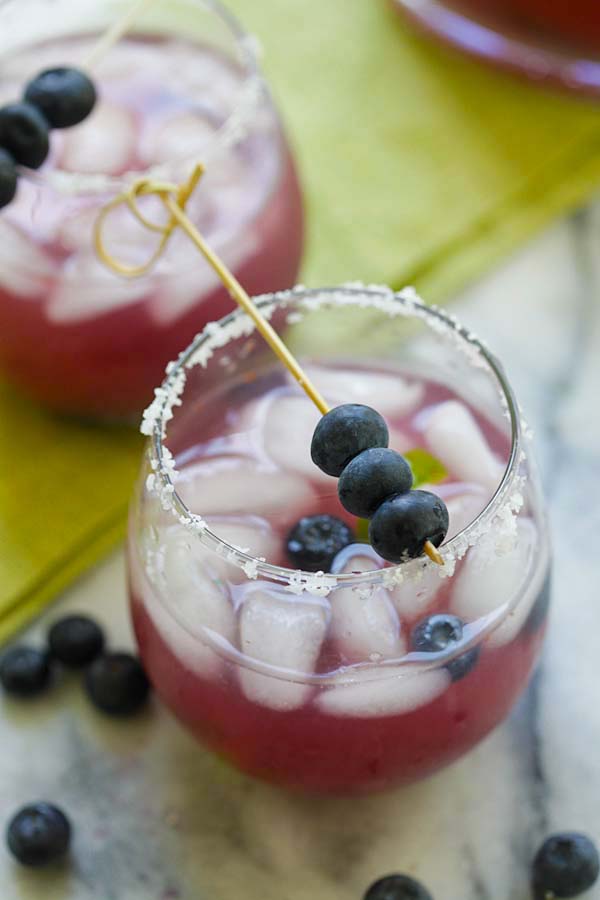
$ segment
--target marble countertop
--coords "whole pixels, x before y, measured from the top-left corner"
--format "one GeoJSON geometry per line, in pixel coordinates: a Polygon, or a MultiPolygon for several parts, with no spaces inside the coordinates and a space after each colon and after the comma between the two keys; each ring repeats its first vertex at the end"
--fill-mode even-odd
{"type": "MultiPolygon", "coordinates": [[[[381,796],[347,799],[293,797],[233,773],[196,745],[156,702],[146,714],[126,724],[104,719],[87,706],[76,679],[59,684],[50,695],[28,705],[5,701],[1,705],[0,803],[3,819],[24,802],[44,798],[61,804],[71,815],[75,830],[71,865],[50,872],[19,869],[0,845],[0,897],[4,900],[331,900],[361,900],[366,887],[378,877],[393,871],[409,872],[427,884],[436,900],[528,900],[528,864],[541,838],[552,829],[586,830],[600,842],[600,669],[599,564],[593,541],[600,531],[600,205],[556,225],[498,271],[460,297],[455,308],[461,318],[490,343],[505,364],[537,437],[537,450],[550,507],[556,551],[554,603],[546,649],[537,677],[510,719],[463,760],[422,784],[381,796]]],[[[118,552],[70,589],[31,631],[33,637],[46,629],[48,620],[67,610],[89,610],[105,624],[114,647],[133,644],[126,612],[123,554],[118,552]]],[[[585,896],[590,900],[600,899],[600,884],[585,896]]]]}

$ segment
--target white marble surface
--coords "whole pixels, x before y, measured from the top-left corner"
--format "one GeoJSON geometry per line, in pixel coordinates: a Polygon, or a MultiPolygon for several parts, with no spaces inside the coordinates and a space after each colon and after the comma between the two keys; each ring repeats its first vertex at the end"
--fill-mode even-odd
{"type": "MultiPolygon", "coordinates": [[[[75,680],[62,684],[48,697],[26,706],[4,701],[1,708],[0,803],[3,818],[23,802],[43,797],[64,805],[75,822],[72,865],[50,872],[20,870],[0,846],[0,897],[5,900],[277,900],[360,900],[370,881],[393,870],[411,873],[427,884],[436,900],[528,900],[528,863],[541,837],[554,828],[586,830],[600,842],[600,656],[599,567],[595,541],[600,523],[600,207],[556,225],[497,272],[459,298],[458,315],[489,342],[503,360],[537,434],[538,452],[551,511],[556,548],[554,606],[544,659],[534,684],[510,719],[465,759],[427,782],[380,797],[340,800],[293,797],[230,772],[193,742],[158,705],[130,724],[108,722],[89,709],[75,680]]],[[[89,610],[105,623],[115,646],[130,646],[121,553],[115,555],[67,592],[45,621],[68,609],[89,610]]],[[[600,884],[586,897],[600,899],[600,884]]]]}

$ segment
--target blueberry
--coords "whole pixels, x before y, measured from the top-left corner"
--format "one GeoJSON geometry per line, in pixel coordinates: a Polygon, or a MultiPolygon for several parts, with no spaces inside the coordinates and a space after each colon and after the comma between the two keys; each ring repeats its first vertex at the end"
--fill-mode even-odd
{"type": "Polygon", "coordinates": [[[89,664],[102,652],[104,645],[104,633],[97,623],[87,616],[77,615],[70,615],[59,620],[52,625],[48,635],[48,642],[52,656],[68,667],[78,668],[89,664]]]}
{"type": "Polygon", "coordinates": [[[47,685],[50,679],[51,673],[49,658],[47,651],[24,645],[19,645],[11,648],[0,658],[0,682],[7,693],[22,697],[29,697],[40,693],[47,685]]]}
{"type": "MultiPolygon", "coordinates": [[[[442,652],[452,648],[453,644],[458,644],[462,641],[464,624],[460,618],[449,614],[438,614],[426,618],[416,625],[412,632],[411,645],[414,650],[421,652],[442,652]]],[[[480,648],[474,647],[449,662],[446,667],[453,681],[459,680],[467,675],[474,667],[479,656],[480,648]]]]}
{"type": "Polygon", "coordinates": [[[14,159],[7,151],[0,148],[0,209],[6,206],[13,200],[16,193],[17,185],[17,174],[14,159]]]}
{"type": "Polygon", "coordinates": [[[91,112],[96,102],[96,92],[93,81],[83,72],[75,68],[61,67],[43,71],[27,84],[24,96],[27,101],[39,109],[52,128],[63,128],[73,126],[83,121],[91,112]]]}
{"type": "Polygon", "coordinates": [[[418,490],[413,490],[407,493],[396,495],[383,502],[374,514],[369,527],[369,539],[375,551],[386,560],[392,562],[400,562],[420,556],[423,552],[424,543],[429,540],[436,547],[441,544],[448,530],[449,519],[447,509],[441,498],[429,492],[418,490]]]}
{"type": "Polygon", "coordinates": [[[114,652],[101,655],[90,666],[85,675],[85,687],[89,697],[95,706],[104,712],[116,716],[133,714],[139,710],[146,701],[150,687],[148,679],[138,659],[126,652],[114,652]]]}
{"type": "Polygon", "coordinates": [[[287,550],[289,558],[295,567],[314,572],[319,571],[329,571],[334,558],[343,548],[354,542],[354,535],[346,523],[339,519],[329,515],[322,514],[302,518],[290,531],[287,538],[287,550]]]}
{"type": "Polygon", "coordinates": [[[340,501],[346,510],[359,517],[370,518],[384,500],[393,495],[407,492],[412,488],[413,478],[411,467],[402,455],[391,449],[375,447],[365,450],[349,462],[340,475],[338,486],[338,493],[340,501]]]}
{"type": "Polygon", "coordinates": [[[35,106],[28,103],[23,102],[10,104],[0,108],[0,146],[9,152],[14,159],[16,163],[35,169],[39,168],[46,158],[49,151],[49,130],[47,121],[35,106]]]}
{"type": "Polygon", "coordinates": [[[69,820],[59,808],[46,802],[38,802],[24,807],[16,813],[9,823],[6,832],[7,843],[10,850],[19,862],[27,866],[41,866],[54,861],[65,855],[69,847],[71,832],[69,820]]]}
{"type": "Polygon", "coordinates": [[[400,874],[393,874],[380,879],[371,885],[364,896],[364,900],[432,900],[432,896],[426,888],[414,879],[408,876],[400,874]]]}
{"type": "Polygon", "coordinates": [[[388,428],[382,416],[375,410],[370,407],[358,404],[346,404],[332,409],[319,420],[314,432],[311,445],[311,454],[313,462],[323,471],[332,476],[339,476],[350,461],[364,450],[374,447],[387,447],[389,438],[388,428]]]}
{"type": "Polygon", "coordinates": [[[535,856],[532,869],[533,892],[536,900],[544,900],[548,897],[567,898],[578,896],[592,886],[598,878],[600,866],[598,852],[593,842],[584,834],[564,832],[550,836],[542,845],[535,856]]]}

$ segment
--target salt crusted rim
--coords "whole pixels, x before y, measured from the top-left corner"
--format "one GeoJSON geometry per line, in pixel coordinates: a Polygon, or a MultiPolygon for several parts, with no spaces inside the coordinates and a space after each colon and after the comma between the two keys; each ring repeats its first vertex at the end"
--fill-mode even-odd
{"type": "MultiPolygon", "coordinates": [[[[174,485],[177,475],[173,456],[163,442],[174,408],[181,405],[188,369],[198,365],[206,367],[215,350],[226,346],[231,340],[251,334],[256,328],[250,318],[238,308],[218,322],[209,323],[180,355],[177,361],[169,363],[163,383],[155,392],[155,398],[143,415],[141,432],[150,438],[149,455],[152,472],[146,479],[146,489],[157,495],[165,512],[170,510],[180,523],[206,546],[242,570],[249,580],[264,578],[282,585],[290,592],[298,595],[305,591],[324,598],[337,586],[370,588],[376,585],[393,588],[407,579],[419,580],[426,569],[435,570],[441,578],[452,577],[457,561],[485,535],[494,529],[498,552],[511,547],[516,531],[517,516],[523,505],[525,478],[518,470],[525,457],[522,442],[524,426],[514,394],[501,365],[482,341],[461,325],[454,316],[435,307],[425,305],[411,287],[398,292],[384,286],[350,283],[336,287],[309,289],[299,286],[289,290],[260,296],[254,300],[264,316],[269,320],[276,308],[299,303],[309,312],[324,307],[354,306],[377,309],[391,316],[417,317],[426,322],[431,329],[451,341],[473,366],[489,370],[496,379],[505,413],[511,424],[511,449],[507,465],[497,490],[479,515],[464,529],[439,548],[445,562],[445,566],[437,566],[425,557],[381,569],[347,574],[314,573],[280,567],[249,555],[218,537],[200,516],[190,511],[177,492],[174,485]]],[[[292,315],[297,322],[299,311],[295,309],[292,315]]]]}
{"type": "MultiPolygon", "coordinates": [[[[246,32],[236,16],[218,0],[193,0],[220,19],[228,31],[239,54],[243,79],[232,110],[207,143],[203,155],[202,163],[208,163],[213,155],[221,149],[230,147],[240,142],[246,135],[255,119],[255,115],[265,95],[265,83],[259,64],[260,44],[257,38],[246,32]]],[[[131,170],[119,175],[91,174],[53,170],[46,172],[27,171],[24,177],[34,183],[48,186],[67,194],[84,192],[92,194],[119,190],[128,182],[141,176],[158,180],[167,180],[172,174],[174,166],[180,167],[191,166],[198,162],[197,157],[191,158],[183,157],[169,162],[138,170],[131,170]]]]}

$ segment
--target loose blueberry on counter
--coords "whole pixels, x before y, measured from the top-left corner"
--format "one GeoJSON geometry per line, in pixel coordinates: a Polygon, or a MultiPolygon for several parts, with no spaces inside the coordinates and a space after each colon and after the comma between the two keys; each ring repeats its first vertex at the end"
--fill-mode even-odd
{"type": "Polygon", "coordinates": [[[378,880],[368,889],[364,896],[364,900],[432,900],[432,896],[426,888],[414,879],[408,876],[400,874],[393,874],[378,880]]]}
{"type": "Polygon", "coordinates": [[[133,655],[123,652],[111,652],[98,657],[90,666],[85,675],[85,688],[89,697],[94,705],[105,713],[117,716],[133,714],[139,710],[146,701],[150,688],[148,679],[139,661],[133,655]]]}
{"type": "Polygon", "coordinates": [[[92,662],[103,650],[105,640],[103,632],[97,623],[87,616],[79,615],[71,615],[60,619],[51,626],[48,636],[48,643],[52,656],[68,667],[77,668],[85,666],[92,662]]]}
{"type": "MultiPolygon", "coordinates": [[[[411,642],[412,649],[421,652],[442,652],[452,648],[453,644],[458,644],[462,641],[464,625],[463,621],[456,616],[448,614],[436,614],[425,619],[416,625],[412,633],[411,642]]],[[[459,680],[466,676],[473,668],[477,662],[480,651],[480,647],[474,647],[447,663],[446,667],[453,681],[459,680]]]]}
{"type": "Polygon", "coordinates": [[[91,79],[79,69],[66,67],[59,67],[42,71],[27,86],[24,94],[25,100],[37,107],[50,125],[54,128],[64,128],[79,124],[91,113],[97,98],[95,87],[91,79]]]}
{"type": "Polygon", "coordinates": [[[340,501],[346,510],[361,518],[371,518],[383,501],[393,495],[407,492],[412,488],[413,476],[410,465],[402,455],[394,450],[382,447],[374,447],[365,450],[351,460],[341,473],[338,484],[338,494],[340,501]]]}
{"type": "Polygon", "coordinates": [[[287,537],[287,552],[293,566],[312,572],[323,571],[329,571],[334,558],[342,549],[355,541],[352,531],[346,523],[331,515],[321,514],[312,516],[304,517],[292,528],[287,537]]]}
{"type": "Polygon", "coordinates": [[[327,474],[338,477],[351,460],[364,450],[375,447],[388,447],[389,433],[384,418],[375,410],[362,404],[346,404],[333,408],[320,419],[314,431],[311,446],[311,456],[314,463],[327,474]]]}
{"type": "Polygon", "coordinates": [[[16,193],[17,185],[17,174],[14,159],[6,150],[0,148],[0,209],[7,205],[13,200],[16,193]]]}
{"type": "Polygon", "coordinates": [[[436,548],[441,544],[448,530],[449,520],[447,508],[441,498],[427,491],[413,490],[392,497],[382,503],[373,516],[369,528],[369,537],[371,544],[378,554],[388,561],[398,563],[422,555],[425,542],[430,541],[436,548]]]}
{"type": "Polygon", "coordinates": [[[550,836],[542,845],[535,857],[532,870],[532,884],[535,900],[545,900],[549,897],[562,898],[575,897],[586,891],[597,881],[600,869],[600,862],[598,852],[593,842],[585,834],[564,832],[550,836]]]}
{"type": "Polygon", "coordinates": [[[27,866],[43,866],[64,856],[70,847],[71,827],[68,819],[58,807],[45,802],[39,802],[24,807],[18,811],[8,824],[6,838],[9,849],[19,862],[27,866]]]}
{"type": "Polygon", "coordinates": [[[7,150],[17,163],[33,169],[39,168],[47,157],[49,150],[49,129],[48,122],[34,105],[24,102],[8,104],[0,109],[0,146],[7,150]]]}
{"type": "Polygon", "coordinates": [[[30,697],[38,694],[44,690],[49,682],[51,674],[49,655],[46,650],[39,649],[25,645],[17,645],[6,651],[0,660],[0,682],[7,693],[21,697],[30,697]]]}

